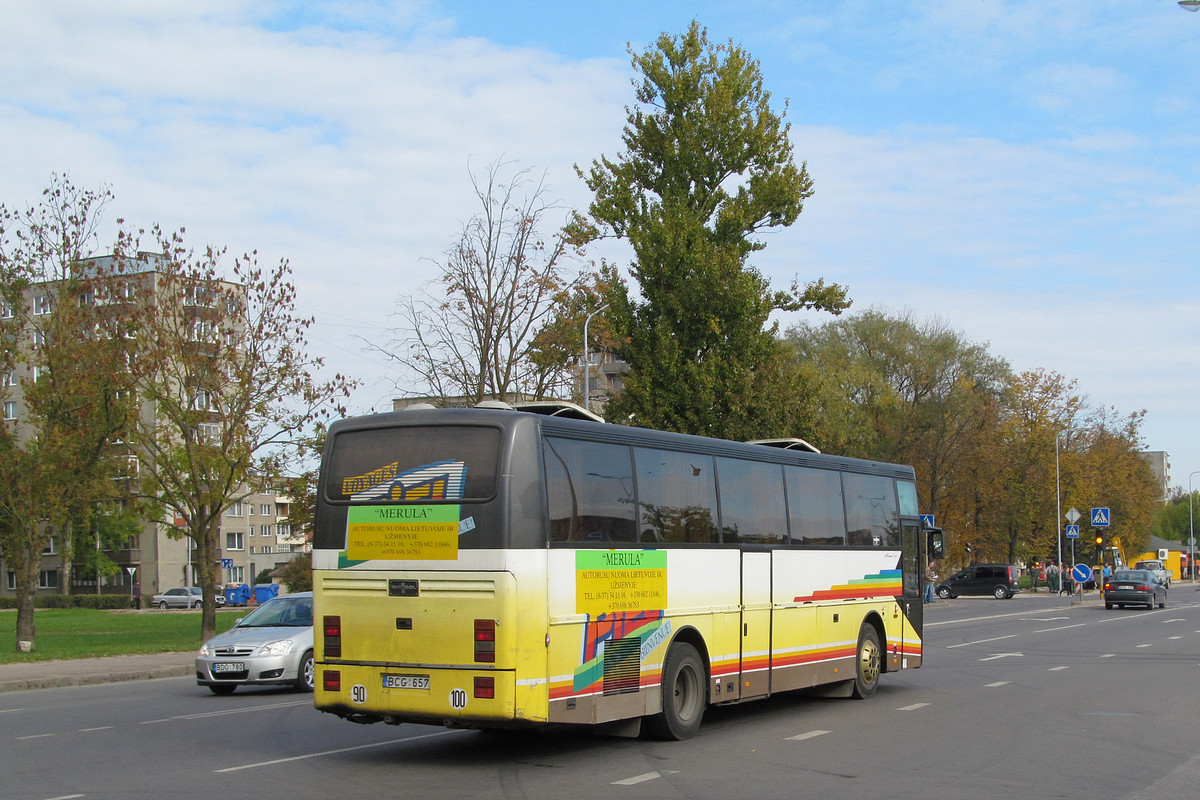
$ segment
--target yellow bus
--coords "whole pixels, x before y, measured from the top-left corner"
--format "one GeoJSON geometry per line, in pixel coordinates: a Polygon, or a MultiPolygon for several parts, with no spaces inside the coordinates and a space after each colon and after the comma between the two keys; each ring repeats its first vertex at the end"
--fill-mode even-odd
{"type": "Polygon", "coordinates": [[[707,707],[818,687],[828,694],[869,698],[883,673],[922,666],[922,541],[913,468],[508,409],[415,409],[341,420],[330,427],[321,467],[313,545],[317,709],[354,721],[501,728],[556,723],[598,726],[611,733],[636,734],[642,725],[657,738],[684,739],[695,735],[707,707]]]}

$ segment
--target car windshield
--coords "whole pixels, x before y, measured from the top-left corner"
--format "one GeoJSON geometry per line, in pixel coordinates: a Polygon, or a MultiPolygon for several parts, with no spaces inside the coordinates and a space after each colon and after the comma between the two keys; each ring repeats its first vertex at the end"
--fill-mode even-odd
{"type": "Polygon", "coordinates": [[[310,627],[313,623],[312,598],[306,595],[305,597],[281,597],[270,600],[249,614],[238,623],[238,627],[310,627]]]}
{"type": "Polygon", "coordinates": [[[1115,572],[1111,579],[1115,581],[1135,581],[1144,582],[1150,580],[1150,573],[1143,570],[1126,570],[1115,572]]]}

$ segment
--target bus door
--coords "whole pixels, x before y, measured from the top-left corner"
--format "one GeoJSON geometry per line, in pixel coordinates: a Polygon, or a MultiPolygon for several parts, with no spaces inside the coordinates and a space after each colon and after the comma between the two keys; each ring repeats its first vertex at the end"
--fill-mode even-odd
{"type": "Polygon", "coordinates": [[[772,625],[772,554],[768,552],[742,552],[741,598],[741,654],[740,677],[737,697],[743,699],[750,697],[766,695],[770,693],[772,625]]]}
{"type": "MultiPolygon", "coordinates": [[[[902,597],[896,598],[908,623],[902,627],[900,653],[915,652],[923,626],[923,591],[931,558],[926,546],[927,537],[923,535],[919,524],[905,520],[902,524],[902,597]]],[[[895,663],[899,661],[893,654],[892,647],[887,647],[889,655],[895,663]]],[[[900,664],[896,663],[889,668],[900,668],[900,664]]]]}

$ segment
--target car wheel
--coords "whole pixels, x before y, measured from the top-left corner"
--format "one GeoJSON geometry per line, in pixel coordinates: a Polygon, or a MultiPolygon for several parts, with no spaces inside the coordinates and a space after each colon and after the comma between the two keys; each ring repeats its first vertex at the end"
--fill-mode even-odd
{"type": "Polygon", "coordinates": [[[650,733],[656,738],[666,740],[683,740],[693,737],[698,730],[707,704],[707,678],[702,661],[695,647],[685,642],[676,642],[670,646],[663,666],[661,687],[662,703],[662,712],[645,719],[650,733]]]}
{"type": "Polygon", "coordinates": [[[1106,603],[1105,606],[1107,610],[1111,610],[1114,608],[1114,604],[1110,603],[1106,603]]]}
{"type": "Polygon", "coordinates": [[[1163,599],[1158,603],[1158,607],[1161,609],[1165,609],[1166,605],[1166,597],[1164,593],[1163,599]]]}
{"type": "Polygon", "coordinates": [[[953,597],[951,590],[947,586],[938,587],[937,594],[941,599],[949,599],[953,597]]]}
{"type": "Polygon", "coordinates": [[[994,589],[993,594],[996,599],[1007,599],[1010,595],[1007,587],[998,584],[994,589]]]}
{"type": "Polygon", "coordinates": [[[164,600],[158,603],[158,608],[164,610],[168,608],[168,602],[164,600]]]}
{"type": "Polygon", "coordinates": [[[220,685],[209,685],[209,689],[215,694],[220,696],[224,696],[232,694],[236,688],[236,685],[229,685],[224,684],[220,685]]]}
{"type": "Polygon", "coordinates": [[[870,697],[875,693],[882,669],[883,656],[878,633],[872,625],[866,623],[861,627],[858,643],[856,659],[856,674],[853,689],[853,697],[860,699],[865,699],[870,697]]]}
{"type": "Polygon", "coordinates": [[[305,652],[301,660],[298,668],[297,677],[294,682],[294,687],[297,691],[308,692],[314,691],[315,685],[315,664],[313,651],[310,650],[305,652]]]}

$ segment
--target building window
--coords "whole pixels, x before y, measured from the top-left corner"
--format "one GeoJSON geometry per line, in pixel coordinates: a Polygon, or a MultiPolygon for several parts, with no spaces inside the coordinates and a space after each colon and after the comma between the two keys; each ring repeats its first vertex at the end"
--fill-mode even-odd
{"type": "Polygon", "coordinates": [[[39,329],[34,331],[33,336],[33,343],[35,348],[43,348],[46,344],[46,335],[45,331],[39,329]]]}
{"type": "Polygon", "coordinates": [[[226,550],[243,550],[245,546],[244,539],[244,534],[241,532],[230,532],[226,534],[226,550]]]}
{"type": "Polygon", "coordinates": [[[273,553],[273,549],[271,546],[267,546],[262,548],[262,552],[265,554],[271,554],[273,553]]]}
{"type": "Polygon", "coordinates": [[[15,401],[4,401],[4,420],[9,421],[15,421],[17,418],[17,405],[15,401]]]}
{"type": "Polygon", "coordinates": [[[193,410],[209,410],[213,408],[213,402],[210,391],[203,389],[199,389],[192,395],[191,406],[193,410]]]}
{"type": "Polygon", "coordinates": [[[51,536],[48,541],[42,552],[43,555],[53,555],[57,553],[56,544],[56,537],[51,536]]]}
{"type": "Polygon", "coordinates": [[[57,589],[59,585],[57,570],[43,570],[39,572],[39,589],[57,589]]]}
{"type": "Polygon", "coordinates": [[[243,516],[243,503],[240,501],[236,501],[232,503],[227,511],[227,515],[237,517],[243,516]]]}
{"type": "Polygon", "coordinates": [[[272,505],[268,504],[261,504],[261,514],[265,516],[269,516],[273,515],[272,505]]]}
{"type": "Polygon", "coordinates": [[[51,313],[52,307],[51,297],[48,295],[34,296],[34,315],[43,315],[51,313]]]}
{"type": "Polygon", "coordinates": [[[16,578],[15,571],[9,570],[7,573],[7,589],[11,591],[16,591],[16,578]]]}
{"type": "Polygon", "coordinates": [[[17,386],[17,374],[15,369],[5,373],[3,381],[3,385],[8,386],[17,386]]]}
{"type": "Polygon", "coordinates": [[[0,301],[0,319],[10,319],[14,317],[14,313],[13,306],[9,303],[0,301]]]}
{"type": "Polygon", "coordinates": [[[215,445],[220,442],[220,437],[221,429],[219,424],[211,423],[199,423],[197,426],[197,439],[201,444],[215,445]]]}
{"type": "Polygon", "coordinates": [[[230,583],[244,583],[244,567],[240,566],[236,566],[230,569],[230,583]]]}

